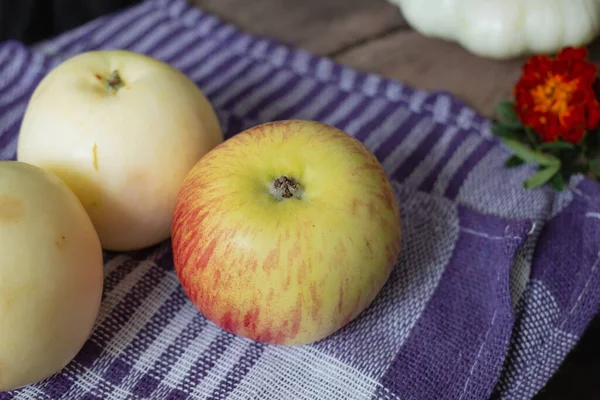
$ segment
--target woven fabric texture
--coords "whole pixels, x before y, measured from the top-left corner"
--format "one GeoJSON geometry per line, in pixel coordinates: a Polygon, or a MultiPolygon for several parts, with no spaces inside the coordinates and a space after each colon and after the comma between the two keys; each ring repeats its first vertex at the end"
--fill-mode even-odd
{"type": "Polygon", "coordinates": [[[30,49],[15,41],[0,43],[0,159],[14,159],[21,118],[34,87],[53,66],[78,53],[95,49],[124,48],[154,56],[178,68],[200,86],[215,107],[227,137],[265,121],[296,118],[317,120],[339,127],[365,143],[380,160],[392,181],[402,215],[403,245],[397,267],[374,303],[344,329],[318,343],[292,348],[264,345],[231,335],[205,319],[187,299],[174,273],[169,243],[136,253],[106,253],[104,298],[95,330],[81,352],[63,371],[43,382],[0,395],[0,399],[282,399],[332,400],[357,399],[529,399],[545,384],[578,340],[600,306],[600,270],[600,185],[583,177],[575,177],[561,194],[547,189],[523,190],[522,180],[533,171],[529,164],[508,171],[502,166],[510,153],[490,134],[488,121],[448,93],[420,91],[373,74],[365,74],[265,38],[251,36],[182,0],[148,0],[132,8],[99,19],[30,49]]]}

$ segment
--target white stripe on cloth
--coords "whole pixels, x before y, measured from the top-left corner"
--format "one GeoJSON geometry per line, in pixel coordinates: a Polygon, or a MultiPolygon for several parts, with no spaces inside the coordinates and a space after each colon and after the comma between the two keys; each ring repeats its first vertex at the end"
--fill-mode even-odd
{"type": "MultiPolygon", "coordinates": [[[[28,56],[28,52],[18,46],[16,49],[16,55],[10,58],[9,62],[2,69],[2,74],[0,74],[0,91],[4,91],[7,86],[14,81],[19,79],[19,74],[22,70],[24,66],[26,59],[28,56]]],[[[5,56],[11,55],[9,51],[5,56]]]]}
{"type": "Polygon", "coordinates": [[[404,182],[405,185],[411,187],[416,188],[420,186],[429,174],[433,172],[433,169],[446,153],[450,144],[458,133],[459,129],[455,127],[451,126],[445,128],[439,139],[435,144],[431,150],[406,178],[404,182]]]}
{"type": "Polygon", "coordinates": [[[156,41],[160,39],[162,33],[167,32],[168,27],[164,25],[157,25],[166,17],[161,13],[156,11],[148,14],[142,18],[133,22],[130,28],[103,46],[104,49],[108,48],[115,49],[126,49],[134,51],[143,52],[148,49],[156,41]],[[160,26],[156,29],[151,29],[156,26],[160,26]]]}
{"type": "MultiPolygon", "coordinates": [[[[190,371],[194,366],[200,355],[207,351],[210,345],[222,332],[219,328],[209,323],[202,330],[188,345],[183,353],[174,364],[169,372],[162,381],[165,385],[178,388],[187,393],[191,393],[194,388],[187,378],[190,371]]],[[[185,307],[185,311],[188,319],[190,322],[198,311],[191,305],[185,307]]]]}
{"type": "MultiPolygon", "coordinates": [[[[217,94],[212,97],[212,102],[215,107],[222,107],[227,102],[233,99],[249,87],[260,82],[275,72],[275,68],[267,64],[258,64],[251,69],[248,73],[243,76],[236,76],[235,80],[229,82],[227,89],[217,94]]],[[[207,94],[212,94],[208,89],[204,89],[207,94]]]]}
{"type": "MultiPolygon", "coordinates": [[[[336,97],[336,89],[331,86],[327,86],[324,90],[320,91],[317,96],[310,100],[302,109],[298,110],[294,113],[294,117],[300,119],[309,119],[313,118],[331,101],[336,97]]],[[[304,99],[305,98],[296,98],[294,103],[290,103],[286,107],[285,102],[281,102],[282,109],[277,108],[265,109],[260,114],[260,120],[264,120],[266,121],[271,120],[279,113],[288,110],[304,99]]],[[[308,82],[313,82],[313,86],[316,86],[313,80],[308,82]]]]}
{"type": "Polygon", "coordinates": [[[402,129],[403,125],[410,116],[410,112],[405,108],[399,108],[383,119],[378,127],[374,128],[372,133],[364,142],[365,146],[374,152],[389,138],[394,134],[402,129]]]}
{"type": "MultiPolygon", "coordinates": [[[[276,72],[266,80],[265,84],[248,94],[239,98],[235,105],[233,105],[232,110],[236,115],[246,115],[250,109],[251,109],[257,104],[284,86],[296,76],[288,70],[281,70],[276,72]]],[[[276,98],[264,107],[269,109],[269,105],[274,102],[278,102],[280,98],[276,98]]]]}
{"type": "Polygon", "coordinates": [[[365,96],[359,93],[351,92],[333,112],[328,115],[321,118],[321,122],[331,125],[335,125],[339,122],[345,118],[354,111],[355,107],[358,106],[361,101],[365,96]]]}
{"type": "Polygon", "coordinates": [[[354,368],[308,346],[291,348],[268,347],[246,377],[231,394],[229,398],[241,400],[253,398],[276,399],[312,400],[317,399],[339,400],[354,399],[352,400],[371,399],[380,384],[375,380],[354,368]]]}
{"type": "MultiPolygon", "coordinates": [[[[311,91],[317,87],[317,83],[313,81],[306,81],[301,79],[286,93],[268,107],[261,110],[258,115],[258,121],[269,121],[279,114],[285,112],[301,103],[311,91]]],[[[298,111],[294,114],[297,119],[300,114],[301,116],[303,110],[296,110],[298,111]]],[[[309,101],[304,110],[313,102],[309,101]]]]}
{"type": "Polygon", "coordinates": [[[498,386],[500,399],[529,398],[534,396],[556,370],[564,358],[576,343],[577,338],[561,330],[556,326],[562,314],[560,309],[552,294],[541,281],[531,280],[516,311],[520,316],[519,324],[516,328],[518,333],[517,339],[512,345],[507,356],[509,363],[503,374],[498,386]],[[540,354],[543,351],[547,353],[540,354]]]}
{"type": "Polygon", "coordinates": [[[418,122],[405,137],[400,145],[396,146],[393,151],[388,154],[382,161],[382,164],[386,172],[391,176],[396,170],[406,159],[409,155],[413,153],[420,144],[431,134],[436,126],[436,124],[430,119],[425,118],[418,122]]]}
{"type": "MultiPolygon", "coordinates": [[[[20,65],[15,64],[11,65],[17,71],[21,70],[23,72],[18,76],[14,76],[11,81],[13,84],[7,91],[0,87],[0,109],[27,93],[33,90],[35,82],[43,75],[47,72],[44,69],[45,66],[43,57],[39,53],[35,53],[29,60],[26,66],[22,64],[25,60],[19,56],[20,65]]],[[[1,86],[8,86],[0,83],[1,86]]],[[[23,50],[21,53],[27,54],[23,50]]],[[[21,106],[21,104],[17,104],[17,106],[21,106]]]]}
{"type": "MultiPolygon", "coordinates": [[[[152,324],[151,319],[158,313],[159,309],[174,292],[181,290],[178,279],[170,272],[144,300],[132,317],[119,331],[105,347],[107,354],[111,359],[117,355],[123,360],[134,366],[134,370],[127,374],[119,386],[131,391],[138,382],[144,373],[148,371],[153,364],[143,365],[144,360],[152,358],[152,353],[149,353],[150,349],[146,349],[142,350],[138,347],[130,345],[133,340],[139,337],[140,331],[144,329],[147,324],[152,324]]],[[[173,335],[165,328],[162,331],[162,333],[173,335]]],[[[151,343],[155,344],[160,343],[156,337],[151,343]]]]}
{"type": "Polygon", "coordinates": [[[446,165],[442,169],[438,175],[433,188],[432,193],[435,193],[439,195],[443,195],[455,174],[471,154],[476,150],[478,146],[482,144],[485,140],[480,136],[470,135],[465,137],[463,142],[459,146],[453,154],[446,165]]]}
{"type": "Polygon", "coordinates": [[[120,14],[115,17],[110,19],[108,23],[100,30],[92,35],[92,36],[89,40],[90,47],[96,44],[104,42],[115,37],[115,33],[122,31],[127,33],[132,26],[134,26],[136,21],[139,21],[141,16],[147,13],[153,13],[157,10],[150,4],[146,3],[139,7],[133,9],[128,12],[120,14]]]}
{"type": "Polygon", "coordinates": [[[372,122],[376,118],[377,118],[380,111],[387,104],[384,100],[380,98],[375,98],[357,117],[352,119],[347,126],[342,128],[350,135],[355,136],[360,129],[364,126],[372,122]]]}

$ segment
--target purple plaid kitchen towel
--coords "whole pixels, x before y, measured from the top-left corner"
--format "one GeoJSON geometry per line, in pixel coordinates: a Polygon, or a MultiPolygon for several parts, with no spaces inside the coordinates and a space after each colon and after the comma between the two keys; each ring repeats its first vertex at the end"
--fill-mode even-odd
{"type": "Polygon", "coordinates": [[[379,158],[393,183],[403,218],[403,246],[395,272],[372,306],[341,331],[317,343],[293,348],[270,346],[232,336],[206,320],[186,298],[174,272],[168,243],[142,252],[106,254],[105,293],[97,325],[83,350],[62,372],[38,384],[0,395],[0,399],[325,399],[440,399],[531,398],[551,377],[600,307],[600,270],[600,185],[583,177],[573,178],[565,192],[557,193],[547,189],[523,190],[522,181],[533,169],[528,165],[506,171],[503,166],[509,152],[490,134],[488,121],[447,93],[419,91],[375,75],[363,74],[322,58],[243,32],[182,0],[148,0],[132,8],[99,19],[31,49],[17,42],[0,43],[0,159],[14,159],[20,121],[35,84],[55,65],[81,51],[122,47],[163,59],[188,75],[210,97],[228,137],[264,121],[295,118],[319,120],[339,127],[364,142],[379,158]]]}

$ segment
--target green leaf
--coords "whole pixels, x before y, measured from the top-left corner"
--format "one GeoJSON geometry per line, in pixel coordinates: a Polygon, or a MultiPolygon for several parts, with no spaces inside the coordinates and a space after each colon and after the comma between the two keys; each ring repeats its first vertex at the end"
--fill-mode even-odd
{"type": "Polygon", "coordinates": [[[523,164],[524,162],[525,161],[516,155],[512,155],[505,163],[505,167],[510,168],[519,166],[523,164]]]}
{"type": "Polygon", "coordinates": [[[596,176],[596,177],[600,179],[600,158],[596,158],[596,159],[590,161],[589,163],[589,167],[596,176]]]}
{"type": "Polygon", "coordinates": [[[589,150],[594,151],[594,148],[596,148],[596,145],[592,144],[592,146],[589,146],[589,142],[588,144],[587,141],[583,141],[582,143],[578,144],[575,148],[577,152],[587,159],[589,154],[589,150]]]}
{"type": "Polygon", "coordinates": [[[502,139],[506,139],[519,140],[519,136],[516,132],[506,129],[502,127],[492,127],[492,133],[502,139]]]}
{"type": "Polygon", "coordinates": [[[558,173],[559,174],[555,174],[551,179],[550,182],[553,188],[558,191],[563,191],[565,186],[565,182],[563,177],[562,174],[558,173]]]}
{"type": "Polygon", "coordinates": [[[495,122],[492,126],[491,128],[491,132],[496,135],[501,136],[507,132],[508,130],[500,123],[495,122]]]}
{"type": "Polygon", "coordinates": [[[539,187],[545,184],[556,175],[560,168],[560,164],[552,164],[540,170],[524,182],[524,187],[527,189],[531,189],[539,187]]]}
{"type": "Polygon", "coordinates": [[[520,122],[515,110],[514,106],[514,102],[510,101],[500,101],[496,107],[496,113],[502,120],[507,122],[516,123],[520,122]]]}
{"type": "Polygon", "coordinates": [[[537,147],[538,145],[538,138],[536,133],[530,127],[526,127],[528,128],[525,128],[526,138],[527,136],[528,141],[533,147],[537,147]]]}
{"type": "Polygon", "coordinates": [[[575,148],[575,147],[572,143],[563,141],[559,141],[555,142],[547,142],[543,143],[538,146],[538,150],[546,151],[547,150],[571,150],[575,148]]]}
{"type": "Polygon", "coordinates": [[[503,137],[503,141],[509,149],[513,151],[515,155],[519,156],[522,159],[527,162],[532,162],[536,163],[540,165],[556,165],[560,166],[560,160],[552,156],[544,154],[540,152],[533,150],[521,143],[515,140],[504,138],[503,137]]]}
{"type": "Polygon", "coordinates": [[[502,127],[502,129],[515,131],[516,130],[522,131],[523,129],[523,124],[519,121],[518,121],[497,120],[494,122],[501,127],[502,127]]]}

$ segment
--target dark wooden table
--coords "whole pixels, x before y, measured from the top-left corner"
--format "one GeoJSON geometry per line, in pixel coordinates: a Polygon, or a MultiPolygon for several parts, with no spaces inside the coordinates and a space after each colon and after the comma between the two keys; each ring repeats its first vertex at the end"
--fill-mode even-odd
{"type": "MultiPolygon", "coordinates": [[[[518,78],[523,59],[500,61],[484,59],[470,54],[458,45],[441,40],[427,38],[410,29],[397,8],[383,0],[190,0],[190,1],[249,32],[272,37],[284,42],[330,58],[363,71],[374,72],[422,89],[446,90],[458,96],[483,115],[491,116],[497,102],[510,96],[512,87],[518,78]]],[[[600,399],[600,316],[591,325],[578,346],[567,358],[560,369],[535,399],[539,400],[578,399],[600,399]]],[[[600,40],[590,46],[591,59],[600,63],[600,40]]]]}

